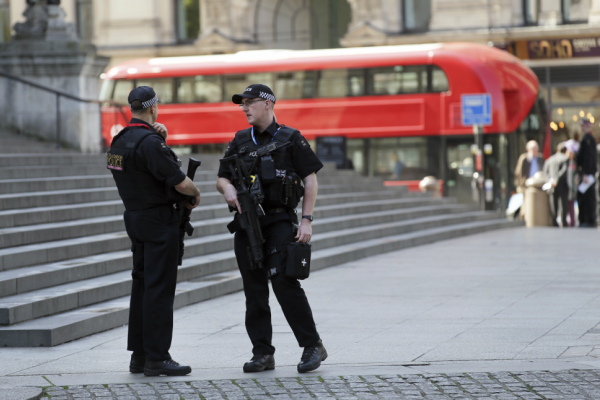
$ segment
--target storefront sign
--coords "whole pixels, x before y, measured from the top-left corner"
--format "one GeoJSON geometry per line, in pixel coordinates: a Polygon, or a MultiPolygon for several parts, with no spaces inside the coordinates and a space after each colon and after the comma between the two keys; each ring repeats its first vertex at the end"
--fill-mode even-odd
{"type": "Polygon", "coordinates": [[[498,44],[497,47],[507,51],[522,59],[561,59],[587,57],[600,57],[600,36],[598,37],[579,38],[567,39],[551,39],[524,41],[519,41],[511,43],[498,44]]]}

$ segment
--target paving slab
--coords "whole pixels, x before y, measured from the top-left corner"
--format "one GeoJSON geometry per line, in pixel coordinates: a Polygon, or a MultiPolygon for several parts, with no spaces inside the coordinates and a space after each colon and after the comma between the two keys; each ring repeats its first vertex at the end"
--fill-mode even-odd
{"type": "MultiPolygon", "coordinates": [[[[600,270],[597,266],[596,250],[600,232],[592,229],[513,228],[477,234],[379,255],[318,271],[302,284],[307,294],[329,357],[317,371],[308,375],[297,375],[295,368],[302,354],[276,302],[271,303],[277,366],[276,371],[250,376],[241,371],[241,365],[251,357],[251,347],[244,328],[244,295],[240,292],[176,310],[172,356],[178,361],[193,366],[192,376],[177,378],[147,378],[127,373],[129,354],[126,350],[126,325],[51,348],[0,348],[0,359],[12,361],[0,364],[0,387],[12,381],[22,386],[45,377],[56,386],[120,384],[168,382],[214,382],[244,382],[249,378],[281,379],[346,377],[341,389],[352,387],[350,383],[368,376],[393,375],[408,385],[410,376],[427,380],[425,388],[435,383],[429,376],[448,381],[457,388],[455,376],[487,373],[480,388],[494,388],[504,378],[524,382],[523,373],[531,384],[539,381],[544,384],[533,392],[517,382],[509,398],[543,398],[545,391],[555,398],[600,398],[598,386],[582,393],[579,388],[600,383],[600,316],[597,312],[600,301],[600,270]],[[525,391],[538,397],[524,397],[525,391]],[[566,379],[574,376],[575,385],[566,379]],[[574,248],[578,258],[573,262],[574,248]]],[[[331,398],[363,398],[353,391],[338,395],[328,391],[331,398]]],[[[459,395],[465,398],[485,398],[474,389],[459,395]]],[[[386,398],[384,394],[375,391],[372,398],[386,398]]],[[[430,398],[457,398],[443,393],[439,396],[430,398]]],[[[471,384],[473,375],[461,384],[471,384]]],[[[499,398],[489,391],[490,398],[499,398]]]]}

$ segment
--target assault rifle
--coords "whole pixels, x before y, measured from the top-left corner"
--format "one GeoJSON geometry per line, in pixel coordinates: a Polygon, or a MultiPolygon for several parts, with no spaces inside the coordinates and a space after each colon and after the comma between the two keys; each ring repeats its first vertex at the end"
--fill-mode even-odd
{"type": "MultiPolygon", "coordinates": [[[[182,261],[184,253],[184,239],[186,232],[188,236],[192,236],[194,229],[190,222],[191,210],[186,207],[186,203],[189,203],[194,206],[197,198],[189,196],[185,199],[176,203],[176,208],[179,218],[179,254],[178,265],[182,265],[182,261]]],[[[188,163],[187,176],[193,182],[197,168],[201,165],[201,162],[193,158],[190,158],[188,163]]]]}
{"type": "MultiPolygon", "coordinates": [[[[257,165],[259,159],[267,157],[276,150],[286,147],[290,142],[285,143],[280,145],[273,142],[255,151],[257,156],[249,170],[243,160],[241,160],[237,154],[220,160],[220,163],[225,164],[229,170],[233,179],[233,183],[237,190],[237,196],[242,212],[235,215],[235,219],[228,227],[231,233],[241,230],[245,231],[250,245],[247,249],[247,255],[250,262],[250,270],[259,269],[264,267],[264,252],[263,247],[265,242],[260,225],[258,217],[266,215],[261,205],[264,197],[258,175],[252,176],[257,165]]],[[[237,208],[229,206],[231,212],[235,212],[237,208]]]]}

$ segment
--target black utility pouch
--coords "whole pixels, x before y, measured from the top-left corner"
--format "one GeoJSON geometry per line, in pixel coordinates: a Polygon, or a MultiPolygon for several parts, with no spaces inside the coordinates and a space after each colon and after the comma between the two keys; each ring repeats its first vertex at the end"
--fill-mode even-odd
{"type": "Polygon", "coordinates": [[[287,244],[287,261],[285,273],[285,276],[296,279],[302,280],[308,278],[310,273],[311,251],[311,245],[307,243],[292,242],[292,243],[287,244]]]}

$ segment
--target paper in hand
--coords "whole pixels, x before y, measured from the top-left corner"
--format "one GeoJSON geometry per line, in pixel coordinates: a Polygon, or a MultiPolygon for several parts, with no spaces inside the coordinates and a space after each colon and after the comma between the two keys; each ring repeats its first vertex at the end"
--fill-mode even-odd
{"type": "Polygon", "coordinates": [[[578,187],[578,191],[581,193],[585,193],[589,188],[589,187],[595,183],[595,179],[593,175],[585,175],[585,176],[587,179],[587,183],[583,181],[582,181],[578,187]]]}

